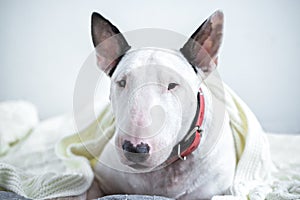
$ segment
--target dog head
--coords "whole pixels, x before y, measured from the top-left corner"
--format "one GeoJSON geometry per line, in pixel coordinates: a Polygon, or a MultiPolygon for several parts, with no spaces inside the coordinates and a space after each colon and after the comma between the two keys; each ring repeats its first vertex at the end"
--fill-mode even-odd
{"type": "Polygon", "coordinates": [[[93,13],[92,18],[92,37],[94,45],[96,49],[97,63],[98,67],[106,73],[111,79],[110,97],[113,111],[116,119],[116,138],[115,142],[118,154],[122,163],[137,169],[140,168],[155,168],[166,160],[172,151],[173,147],[181,140],[190,128],[195,116],[197,108],[197,95],[200,84],[204,78],[208,76],[215,68],[217,64],[217,54],[222,40],[223,22],[223,12],[217,11],[208,18],[195,32],[180,50],[171,50],[151,47],[147,48],[132,49],[118,29],[106,19],[97,13],[93,13]]]}

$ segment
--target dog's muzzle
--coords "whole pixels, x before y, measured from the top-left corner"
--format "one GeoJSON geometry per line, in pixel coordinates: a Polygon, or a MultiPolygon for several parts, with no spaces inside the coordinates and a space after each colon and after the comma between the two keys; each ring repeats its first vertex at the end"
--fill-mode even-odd
{"type": "Polygon", "coordinates": [[[130,161],[136,163],[140,163],[144,162],[149,158],[150,154],[149,155],[150,148],[148,144],[142,142],[139,144],[135,146],[129,141],[127,140],[125,140],[122,145],[122,147],[125,157],[130,161]]]}

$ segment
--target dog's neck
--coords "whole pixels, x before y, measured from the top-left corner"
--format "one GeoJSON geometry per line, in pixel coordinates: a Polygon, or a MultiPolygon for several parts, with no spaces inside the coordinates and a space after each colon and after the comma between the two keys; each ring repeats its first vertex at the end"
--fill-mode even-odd
{"type": "Polygon", "coordinates": [[[194,118],[193,122],[189,130],[181,141],[175,146],[174,147],[171,154],[167,160],[159,166],[165,166],[170,164],[180,159],[181,160],[186,160],[186,157],[190,155],[191,153],[197,149],[201,141],[202,136],[203,132],[203,123],[205,115],[205,100],[204,95],[201,88],[200,87],[198,94],[198,98],[197,111],[194,118]]]}

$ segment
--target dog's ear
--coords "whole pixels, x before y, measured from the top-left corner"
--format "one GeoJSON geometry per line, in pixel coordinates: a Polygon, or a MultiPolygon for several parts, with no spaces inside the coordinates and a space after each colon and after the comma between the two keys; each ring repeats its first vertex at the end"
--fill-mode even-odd
{"type": "Polygon", "coordinates": [[[202,70],[205,76],[207,76],[216,68],[217,62],[217,54],[222,41],[223,29],[223,25],[224,17],[222,11],[216,11],[206,20],[202,24],[193,34],[186,43],[180,50],[185,57],[192,65],[192,66],[202,70]]]}
{"type": "Polygon", "coordinates": [[[96,47],[97,60],[97,64],[101,70],[103,70],[107,75],[112,76],[116,66],[121,58],[126,52],[130,47],[124,37],[116,27],[106,19],[98,13],[94,12],[91,18],[91,25],[92,39],[95,49],[96,47]]]}

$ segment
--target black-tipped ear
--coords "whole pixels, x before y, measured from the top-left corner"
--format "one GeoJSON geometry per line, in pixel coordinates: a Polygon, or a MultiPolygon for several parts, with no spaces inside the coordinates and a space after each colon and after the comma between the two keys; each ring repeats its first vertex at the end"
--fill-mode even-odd
{"type": "Polygon", "coordinates": [[[198,68],[202,70],[202,71],[206,76],[210,74],[216,67],[217,63],[217,54],[219,49],[222,42],[223,28],[224,17],[222,11],[216,11],[206,20],[202,24],[193,34],[184,46],[180,50],[185,57],[193,66],[198,68]]]}
{"type": "Polygon", "coordinates": [[[106,19],[98,13],[94,12],[91,18],[91,23],[92,39],[95,49],[96,47],[97,60],[97,64],[101,70],[103,70],[107,75],[111,76],[121,57],[123,55],[130,49],[130,47],[124,37],[117,28],[106,19]]]}

